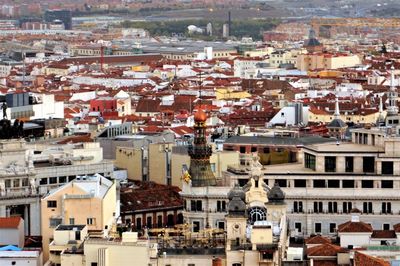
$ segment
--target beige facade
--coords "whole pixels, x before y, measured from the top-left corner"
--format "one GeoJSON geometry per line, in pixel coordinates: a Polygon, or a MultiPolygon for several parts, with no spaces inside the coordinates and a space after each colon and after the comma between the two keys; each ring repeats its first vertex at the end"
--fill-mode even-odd
{"type": "Polygon", "coordinates": [[[100,265],[105,266],[115,266],[142,265],[146,266],[151,265],[158,265],[154,263],[156,255],[156,250],[152,247],[148,240],[139,240],[136,233],[130,232],[124,232],[121,240],[110,240],[102,238],[97,239],[95,238],[90,238],[85,241],[84,248],[84,252],[80,251],[74,252],[71,250],[66,251],[61,254],[61,266],[68,266],[75,265],[84,266],[100,265]]]}
{"type": "MultiPolygon", "coordinates": [[[[126,169],[128,173],[128,178],[134,180],[142,180],[142,173],[146,174],[148,169],[149,180],[161,184],[171,184],[175,186],[182,187],[182,167],[186,165],[188,170],[190,166],[190,158],[185,147],[180,147],[170,143],[153,143],[149,145],[149,151],[138,148],[128,147],[118,147],[116,151],[116,157],[115,164],[117,167],[126,169]],[[171,181],[167,181],[169,176],[171,177],[171,181]]],[[[211,167],[217,179],[222,179],[222,173],[227,170],[228,165],[239,163],[239,153],[232,151],[215,151],[210,158],[211,167]]]]}
{"type": "MultiPolygon", "coordinates": [[[[211,168],[217,180],[223,178],[223,172],[227,170],[228,165],[235,164],[239,164],[239,153],[234,151],[214,151],[210,158],[211,168]]],[[[186,150],[183,152],[173,152],[171,157],[172,185],[178,186],[178,187],[182,188],[182,168],[185,164],[188,170],[190,165],[190,158],[188,154],[187,155],[186,150]]]]}
{"type": "Polygon", "coordinates": [[[106,234],[113,224],[117,201],[116,196],[116,187],[115,183],[99,176],[76,179],[52,191],[45,197],[41,200],[41,222],[43,241],[44,261],[47,261],[49,257],[49,245],[53,239],[54,228],[61,223],[69,225],[78,224],[87,225],[88,230],[98,230],[106,234]]]}
{"type": "MultiPolygon", "coordinates": [[[[377,109],[376,112],[370,112],[366,113],[354,114],[342,113],[341,115],[341,119],[345,122],[352,122],[358,124],[358,123],[365,124],[375,124],[380,115],[379,111],[377,109]]],[[[334,114],[326,113],[322,113],[320,110],[314,111],[311,108],[308,113],[308,120],[309,122],[320,123],[326,123],[326,124],[332,121],[334,117],[334,114]]],[[[386,111],[385,111],[381,114],[386,117],[386,111]]]]}
{"type": "Polygon", "coordinates": [[[361,64],[361,58],[357,55],[338,55],[332,54],[317,53],[313,54],[299,54],[297,57],[297,68],[302,71],[306,71],[318,69],[336,69],[349,67],[353,67],[357,65],[361,64]]]}

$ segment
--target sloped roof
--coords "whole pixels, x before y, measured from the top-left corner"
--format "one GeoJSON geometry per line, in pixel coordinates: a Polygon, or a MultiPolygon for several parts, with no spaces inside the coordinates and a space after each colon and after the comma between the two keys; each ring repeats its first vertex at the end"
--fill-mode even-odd
{"type": "Polygon", "coordinates": [[[159,112],[160,110],[160,106],[161,100],[157,99],[151,99],[143,98],[139,100],[139,101],[136,108],[136,112],[159,112]]]}
{"type": "Polygon", "coordinates": [[[347,222],[342,224],[338,226],[338,232],[342,233],[343,232],[347,233],[356,232],[373,232],[372,226],[369,224],[362,222],[355,222],[349,221],[347,222]]]}
{"type": "Polygon", "coordinates": [[[331,240],[325,237],[319,235],[312,237],[311,237],[305,240],[306,244],[330,244],[331,242],[331,240]]]}
{"type": "Polygon", "coordinates": [[[339,246],[328,243],[324,243],[326,244],[323,244],[313,247],[307,249],[307,256],[321,256],[325,257],[330,256],[337,256],[338,253],[342,253],[347,251],[343,248],[339,246]]]}
{"type": "Polygon", "coordinates": [[[183,208],[183,201],[179,194],[180,189],[178,187],[159,184],[153,182],[149,182],[135,181],[135,186],[132,188],[122,188],[120,193],[121,207],[121,213],[132,213],[150,210],[156,210],[170,208],[183,208]]]}
{"type": "Polygon", "coordinates": [[[2,229],[9,228],[18,228],[19,225],[22,219],[21,217],[0,217],[0,228],[4,228],[2,229]]]}
{"type": "Polygon", "coordinates": [[[380,258],[374,257],[360,252],[356,251],[354,255],[354,265],[376,266],[390,266],[390,262],[384,260],[380,258]]]}
{"type": "Polygon", "coordinates": [[[371,236],[371,238],[388,239],[393,238],[397,238],[395,230],[374,230],[371,236]]]}

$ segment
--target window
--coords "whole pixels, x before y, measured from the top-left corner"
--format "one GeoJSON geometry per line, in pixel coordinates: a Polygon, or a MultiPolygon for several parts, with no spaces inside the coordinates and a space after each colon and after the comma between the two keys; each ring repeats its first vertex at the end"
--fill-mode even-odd
{"type": "Polygon", "coordinates": [[[219,221],[218,224],[218,228],[221,229],[225,229],[225,222],[221,221],[219,221]]]}
{"type": "Polygon", "coordinates": [[[335,233],[336,229],[336,223],[330,223],[329,226],[329,233],[335,233]]]}
{"type": "Polygon", "coordinates": [[[328,212],[331,213],[337,213],[337,202],[328,202],[328,212]]]}
{"type": "Polygon", "coordinates": [[[270,148],[268,147],[264,147],[263,149],[263,153],[267,153],[266,154],[270,153],[270,148]]]}
{"type": "Polygon", "coordinates": [[[314,170],[316,169],[316,161],[315,156],[307,153],[304,154],[305,158],[305,168],[308,168],[314,170]]]}
{"type": "Polygon", "coordinates": [[[5,182],[5,186],[6,188],[10,188],[11,186],[11,180],[10,179],[6,179],[5,182]]]}
{"type": "Polygon", "coordinates": [[[393,175],[393,161],[386,161],[382,162],[382,174],[385,175],[393,175]]]}
{"type": "Polygon", "coordinates": [[[385,214],[390,214],[392,213],[391,206],[391,202],[382,202],[382,213],[385,214]]]}
{"type": "Polygon", "coordinates": [[[18,179],[14,179],[13,182],[13,187],[17,188],[18,187],[20,186],[20,180],[18,179]]]}
{"type": "Polygon", "coordinates": [[[142,228],[142,222],[141,218],[137,218],[136,221],[136,228],[137,230],[141,230],[142,228]]]}
{"type": "Polygon", "coordinates": [[[196,266],[194,265],[196,264],[190,263],[186,266],[196,266]]]}
{"type": "Polygon", "coordinates": [[[363,202],[363,212],[366,213],[373,213],[373,207],[372,202],[363,202]]]}
{"type": "Polygon", "coordinates": [[[218,199],[217,204],[217,212],[225,212],[226,210],[226,202],[224,201],[219,201],[218,199]]]}
{"type": "Polygon", "coordinates": [[[240,153],[246,153],[246,147],[244,146],[240,146],[240,153]]]}
{"type": "Polygon", "coordinates": [[[294,181],[294,186],[297,187],[306,187],[306,180],[304,179],[297,179],[295,180],[294,181]]]}
{"type": "Polygon", "coordinates": [[[375,161],[374,157],[363,157],[363,172],[373,173],[375,170],[375,161]]]}
{"type": "Polygon", "coordinates": [[[152,217],[150,216],[147,217],[147,223],[146,221],[147,228],[152,228],[152,217]]]}
{"type": "Polygon", "coordinates": [[[200,222],[198,221],[193,221],[193,232],[199,232],[200,230],[200,222]]]}
{"type": "Polygon", "coordinates": [[[50,208],[57,208],[57,201],[52,200],[48,200],[50,201],[47,201],[47,207],[50,208]]]}
{"type": "Polygon", "coordinates": [[[251,151],[252,153],[257,152],[257,147],[251,147],[251,151]]]}
{"type": "Polygon", "coordinates": [[[354,170],[354,158],[352,157],[345,157],[345,172],[353,172],[354,170]]]}
{"type": "Polygon", "coordinates": [[[323,202],[314,202],[314,212],[317,213],[323,212],[323,202]]]}
{"type": "Polygon", "coordinates": [[[381,183],[381,188],[393,188],[393,180],[382,180],[381,183]]]}
{"type": "Polygon", "coordinates": [[[97,262],[91,262],[91,266],[97,266],[98,265],[97,262]]]}
{"type": "Polygon", "coordinates": [[[374,184],[373,180],[362,180],[362,188],[371,188],[375,187],[372,185],[374,184]]]}
{"type": "Polygon", "coordinates": [[[315,223],[315,228],[314,232],[317,233],[321,233],[322,226],[321,223],[315,223]]]}
{"type": "Polygon", "coordinates": [[[157,227],[161,228],[163,225],[162,219],[162,215],[158,215],[157,218],[157,227]]]}
{"type": "Polygon", "coordinates": [[[343,207],[342,209],[343,213],[349,213],[352,209],[352,202],[343,202],[343,207]]]}
{"type": "Polygon", "coordinates": [[[325,180],[313,180],[313,184],[314,188],[325,188],[326,184],[325,185],[325,180]]]}
{"type": "Polygon", "coordinates": [[[233,263],[232,266],[242,266],[242,264],[240,263],[233,263]]]}
{"type": "Polygon", "coordinates": [[[94,225],[95,223],[95,218],[87,218],[87,225],[94,225]]]}
{"type": "Polygon", "coordinates": [[[74,218],[69,218],[69,223],[70,225],[74,225],[75,223],[75,222],[74,218]]]}
{"type": "Polygon", "coordinates": [[[26,187],[29,186],[29,179],[27,178],[23,178],[22,181],[22,187],[26,187]]]}
{"type": "Polygon", "coordinates": [[[303,211],[303,202],[301,201],[294,201],[293,206],[293,211],[296,213],[302,213],[303,211]]]}
{"type": "Polygon", "coordinates": [[[62,219],[60,218],[50,218],[50,227],[53,228],[57,227],[58,225],[62,223],[62,219]]]}
{"type": "Polygon", "coordinates": [[[354,180],[343,180],[342,183],[342,187],[345,188],[353,188],[355,187],[355,183],[354,180]]]}
{"type": "Polygon", "coordinates": [[[277,184],[281,187],[287,187],[287,180],[285,179],[275,179],[275,183],[279,183],[277,184]]]}
{"type": "Polygon", "coordinates": [[[295,222],[294,226],[297,231],[297,232],[301,233],[302,231],[302,226],[301,222],[295,222]]]}
{"type": "Polygon", "coordinates": [[[202,201],[201,200],[197,200],[196,203],[196,211],[202,211],[202,201]]]}
{"type": "Polygon", "coordinates": [[[335,172],[336,170],[336,157],[332,156],[325,156],[325,172],[335,172]]]}
{"type": "Polygon", "coordinates": [[[67,177],[66,176],[63,176],[59,177],[59,183],[66,183],[67,177]]]}
{"type": "Polygon", "coordinates": [[[328,180],[328,188],[340,188],[340,181],[338,180],[328,180]]]}
{"type": "Polygon", "coordinates": [[[49,184],[56,184],[57,182],[57,177],[50,177],[49,180],[49,184]]]}
{"type": "Polygon", "coordinates": [[[390,224],[386,223],[384,223],[382,227],[384,231],[385,230],[390,230],[390,226],[391,228],[390,224]]]}

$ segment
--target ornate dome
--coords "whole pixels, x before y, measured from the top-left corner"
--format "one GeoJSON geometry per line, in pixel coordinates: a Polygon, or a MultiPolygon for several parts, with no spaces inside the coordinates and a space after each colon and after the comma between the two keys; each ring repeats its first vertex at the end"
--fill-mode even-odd
{"type": "Polygon", "coordinates": [[[237,184],[228,192],[228,199],[231,200],[236,197],[242,200],[243,201],[245,201],[245,193],[241,187],[237,184]]]}
{"type": "Polygon", "coordinates": [[[283,203],[285,198],[284,192],[281,189],[279,185],[279,184],[276,183],[267,194],[268,200],[271,203],[283,203]]]}
{"type": "Polygon", "coordinates": [[[207,116],[205,112],[201,109],[200,109],[195,113],[194,117],[194,121],[197,122],[205,122],[207,120],[207,116]]]}
{"type": "Polygon", "coordinates": [[[236,184],[234,188],[232,188],[228,194],[229,201],[228,206],[228,211],[230,216],[245,216],[246,214],[246,203],[244,202],[245,198],[245,194],[243,190],[236,184]]]}

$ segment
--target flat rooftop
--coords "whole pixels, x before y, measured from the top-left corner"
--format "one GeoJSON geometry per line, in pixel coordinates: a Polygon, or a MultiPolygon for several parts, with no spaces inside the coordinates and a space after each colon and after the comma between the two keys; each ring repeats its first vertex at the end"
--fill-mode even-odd
{"type": "Polygon", "coordinates": [[[314,136],[298,137],[290,137],[268,136],[234,136],[227,139],[223,144],[241,144],[270,145],[293,146],[302,146],[323,143],[329,143],[336,144],[336,139],[330,138],[326,138],[314,136]]]}
{"type": "Polygon", "coordinates": [[[311,150],[316,152],[327,153],[373,153],[384,152],[384,148],[370,145],[359,144],[342,142],[343,143],[325,143],[309,145],[304,147],[306,149],[311,150]]]}

